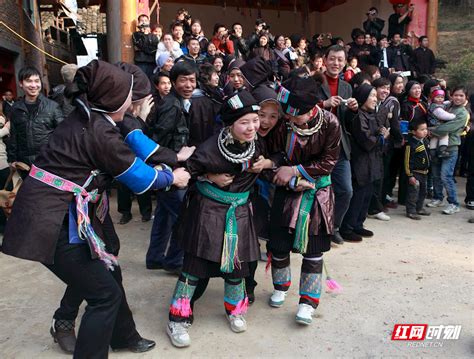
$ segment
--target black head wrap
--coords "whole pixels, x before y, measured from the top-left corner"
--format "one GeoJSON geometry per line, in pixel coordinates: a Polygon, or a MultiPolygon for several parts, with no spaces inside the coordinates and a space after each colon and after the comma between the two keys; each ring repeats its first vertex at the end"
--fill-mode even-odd
{"type": "Polygon", "coordinates": [[[355,88],[353,92],[353,96],[357,101],[359,105],[360,106],[364,105],[364,104],[367,100],[371,92],[371,91],[376,88],[368,84],[365,83],[355,88]]]}
{"type": "Polygon", "coordinates": [[[239,58],[231,57],[233,56],[229,56],[225,58],[224,62],[223,71],[225,71],[229,74],[231,70],[237,68],[239,68],[245,64],[245,61],[239,58]]]}
{"type": "Polygon", "coordinates": [[[76,97],[81,96],[85,98],[88,106],[93,110],[102,112],[113,113],[119,111],[124,104],[132,90],[133,78],[131,74],[125,72],[116,66],[100,60],[93,60],[87,65],[78,69],[73,83],[69,89],[68,93],[70,97],[76,97]]]}
{"type": "Polygon", "coordinates": [[[256,99],[246,90],[243,90],[236,93],[230,97],[226,99],[221,109],[221,118],[225,125],[228,126],[232,125],[233,123],[243,116],[249,113],[256,113],[259,109],[256,99]]]}
{"type": "Polygon", "coordinates": [[[120,62],[116,65],[124,71],[134,76],[133,77],[132,101],[138,101],[148,96],[151,92],[151,87],[150,82],[146,74],[136,65],[122,62],[120,62]]]}
{"type": "Polygon", "coordinates": [[[410,80],[410,82],[409,80],[405,87],[405,92],[407,96],[411,96],[409,94],[412,87],[417,84],[421,84],[419,82],[414,80],[410,80]]]}
{"type": "Polygon", "coordinates": [[[282,105],[283,112],[295,116],[302,115],[313,109],[320,99],[320,83],[311,77],[304,78],[296,76],[292,76],[277,88],[277,99],[282,105]]]}
{"type": "Polygon", "coordinates": [[[251,92],[251,93],[256,100],[259,105],[262,105],[262,103],[269,101],[275,102],[279,104],[279,102],[277,98],[277,94],[275,90],[269,86],[265,84],[255,87],[251,92]]]}
{"type": "Polygon", "coordinates": [[[259,56],[250,60],[240,67],[241,71],[249,85],[253,88],[263,83],[273,80],[273,71],[271,63],[260,56],[259,56]]]}

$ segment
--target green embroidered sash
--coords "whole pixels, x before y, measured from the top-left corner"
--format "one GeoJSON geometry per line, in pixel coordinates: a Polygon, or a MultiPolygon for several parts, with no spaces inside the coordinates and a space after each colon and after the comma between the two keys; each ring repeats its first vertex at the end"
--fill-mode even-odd
{"type": "Polygon", "coordinates": [[[226,215],[223,249],[221,259],[221,266],[220,270],[224,273],[229,273],[233,272],[236,265],[239,266],[238,249],[238,239],[237,222],[235,214],[236,208],[248,202],[249,192],[238,193],[228,192],[219,189],[206,182],[197,182],[196,187],[203,196],[224,204],[230,205],[226,215]]]}
{"type": "Polygon", "coordinates": [[[302,254],[306,253],[308,242],[309,237],[309,233],[310,213],[314,203],[316,192],[320,189],[327,187],[331,185],[331,179],[330,174],[326,176],[322,176],[317,179],[315,183],[315,189],[309,189],[304,191],[302,197],[297,219],[293,247],[295,249],[302,254]]]}

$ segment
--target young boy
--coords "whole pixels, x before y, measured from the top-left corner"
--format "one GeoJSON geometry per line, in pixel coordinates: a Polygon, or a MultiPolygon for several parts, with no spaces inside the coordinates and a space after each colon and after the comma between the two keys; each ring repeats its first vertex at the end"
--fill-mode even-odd
{"type": "Polygon", "coordinates": [[[420,220],[422,216],[428,216],[431,214],[423,208],[427,187],[427,177],[430,161],[427,137],[428,131],[426,122],[421,119],[414,119],[410,124],[411,133],[409,134],[405,151],[404,167],[408,178],[408,191],[406,205],[407,217],[416,220],[420,220]]]}

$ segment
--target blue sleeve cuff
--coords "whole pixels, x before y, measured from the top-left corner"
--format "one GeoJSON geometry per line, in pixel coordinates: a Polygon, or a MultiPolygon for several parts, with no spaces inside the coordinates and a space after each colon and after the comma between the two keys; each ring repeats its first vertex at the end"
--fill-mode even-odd
{"type": "Polygon", "coordinates": [[[148,158],[152,155],[158,150],[160,146],[155,142],[148,137],[140,129],[136,129],[127,134],[125,138],[125,143],[130,147],[137,157],[146,162],[148,158]]]}
{"type": "Polygon", "coordinates": [[[126,170],[116,177],[117,180],[125,185],[136,194],[141,194],[147,191],[155,182],[158,176],[158,172],[153,168],[147,165],[139,158],[135,158],[135,159],[131,166],[126,170]]]}

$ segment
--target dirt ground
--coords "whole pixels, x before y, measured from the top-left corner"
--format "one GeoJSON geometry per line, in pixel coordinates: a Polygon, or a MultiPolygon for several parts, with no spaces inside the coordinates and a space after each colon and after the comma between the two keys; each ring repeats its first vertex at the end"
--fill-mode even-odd
{"type": "MultiPolygon", "coordinates": [[[[417,222],[404,218],[403,207],[389,212],[392,217],[390,223],[367,219],[366,227],[375,231],[375,237],[358,244],[347,243],[331,250],[325,257],[332,274],[344,288],[343,294],[335,295],[324,293],[313,324],[308,327],[298,326],[294,320],[298,300],[297,289],[301,259],[296,254],[292,258],[293,284],[284,307],[279,309],[269,308],[267,301],[272,289],[271,276],[264,271],[264,262],[260,263],[256,277],[259,284],[256,290],[257,299],[247,314],[248,331],[239,335],[232,333],[224,316],[223,302],[223,281],[217,278],[212,281],[205,296],[195,305],[195,322],[190,331],[192,345],[185,349],[176,349],[170,343],[165,332],[169,300],[177,278],[160,271],[145,270],[144,258],[148,243],[151,223],[142,224],[136,212],[133,221],[126,226],[116,225],[122,242],[121,261],[128,298],[141,336],[156,340],[157,346],[153,351],[144,354],[110,353],[110,358],[179,358],[336,357],[340,358],[399,357],[472,358],[474,353],[473,318],[473,251],[474,225],[466,222],[474,213],[465,209],[453,216],[442,215],[440,210],[435,210],[431,216],[417,222]],[[397,323],[419,323],[433,325],[463,325],[459,340],[424,341],[425,347],[413,347],[403,341],[391,341],[393,326],[397,323]]],[[[65,357],[48,333],[51,318],[65,288],[48,270],[39,264],[0,255],[0,358],[60,358],[65,357]]],[[[464,179],[459,179],[459,198],[464,198],[464,179]]]]}

